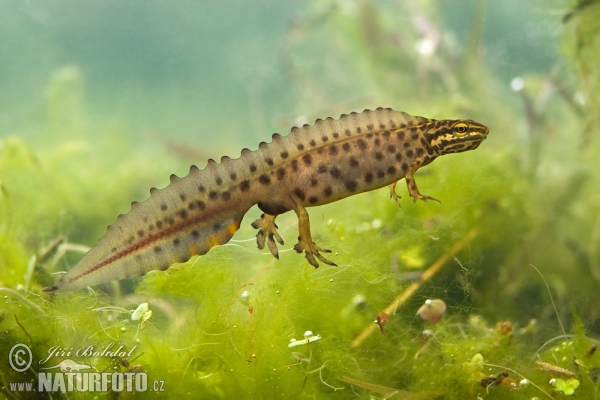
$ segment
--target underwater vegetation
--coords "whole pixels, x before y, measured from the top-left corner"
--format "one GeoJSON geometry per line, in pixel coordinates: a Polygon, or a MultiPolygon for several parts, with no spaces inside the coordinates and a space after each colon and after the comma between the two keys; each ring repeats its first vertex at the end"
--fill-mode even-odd
{"type": "MultiPolygon", "coordinates": [[[[35,113],[40,122],[0,131],[0,393],[7,398],[89,398],[91,393],[68,389],[86,384],[78,373],[119,373],[135,378],[134,389],[147,377],[147,390],[101,388],[92,395],[99,398],[282,398],[521,399],[600,398],[600,355],[597,351],[600,332],[600,192],[598,123],[600,114],[600,1],[553,2],[556,35],[550,38],[558,52],[552,64],[516,73],[487,32],[498,28],[491,15],[497,6],[484,2],[468,2],[462,15],[447,2],[380,2],[365,1],[312,1],[287,26],[274,53],[294,99],[285,99],[286,115],[263,111],[285,135],[293,124],[312,123],[314,119],[384,106],[431,118],[472,118],[489,126],[490,136],[476,151],[443,157],[418,172],[419,188],[443,202],[413,203],[400,181],[401,210],[384,188],[310,210],[314,241],[334,252],[328,256],[338,265],[314,268],[291,249],[297,235],[297,217],[289,212],[276,220],[286,245],[279,247],[280,260],[256,248],[255,231],[249,224],[261,214],[252,208],[232,240],[202,256],[138,278],[55,295],[43,291],[78,261],[133,200],[144,200],[151,186],[165,187],[167,178],[209,158],[208,143],[218,142],[234,128],[232,110],[223,110],[223,130],[181,143],[157,131],[139,133],[125,117],[102,119],[94,111],[86,69],[75,64],[58,67],[46,83],[35,113]],[[43,392],[28,391],[26,385],[51,377],[43,392]],[[14,349],[16,343],[28,347],[33,365],[20,371],[28,356],[14,349]]],[[[236,149],[253,145],[244,138],[239,145],[223,144],[223,154],[237,157],[236,149]]],[[[252,99],[253,112],[269,109],[259,96],[252,99]]],[[[271,136],[267,131],[250,133],[257,144],[271,136]]]]}

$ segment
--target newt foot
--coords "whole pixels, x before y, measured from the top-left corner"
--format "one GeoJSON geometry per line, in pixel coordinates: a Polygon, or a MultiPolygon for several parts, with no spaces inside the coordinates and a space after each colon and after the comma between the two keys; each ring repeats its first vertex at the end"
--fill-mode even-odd
{"type": "Polygon", "coordinates": [[[275,240],[283,246],[284,242],[277,231],[278,226],[274,222],[276,217],[268,214],[262,214],[260,219],[255,220],[251,225],[254,229],[260,229],[256,236],[257,240],[257,245],[259,249],[263,250],[266,244],[273,256],[277,259],[279,259],[278,249],[275,240]]]}
{"type": "Polygon", "coordinates": [[[305,252],[305,256],[309,263],[316,268],[320,267],[315,258],[315,256],[322,262],[329,265],[333,266],[337,266],[337,265],[324,257],[319,252],[327,253],[331,253],[331,250],[321,248],[311,241],[310,242],[299,238],[299,242],[294,246],[294,250],[298,253],[305,252]]]}
{"type": "Polygon", "coordinates": [[[422,195],[420,193],[415,196],[413,196],[413,202],[417,203],[417,200],[421,200],[425,202],[428,200],[436,201],[437,202],[441,204],[441,201],[437,199],[430,196],[426,196],[422,195]]]}
{"type": "Polygon", "coordinates": [[[395,183],[388,185],[388,187],[390,190],[390,198],[394,200],[397,204],[399,208],[401,208],[401,204],[400,202],[401,196],[397,194],[395,190],[397,182],[393,182],[395,183]]]}

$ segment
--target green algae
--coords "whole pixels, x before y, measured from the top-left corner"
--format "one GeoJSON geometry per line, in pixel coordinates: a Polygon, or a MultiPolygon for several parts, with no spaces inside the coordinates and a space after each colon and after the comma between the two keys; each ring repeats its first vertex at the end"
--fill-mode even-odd
{"type": "MultiPolygon", "coordinates": [[[[588,67],[596,55],[587,20],[576,12],[565,23],[575,27],[566,41],[559,77],[571,83],[567,90],[584,90],[591,106],[574,106],[557,91],[547,89],[558,77],[545,70],[523,76],[524,89],[513,94],[481,56],[481,22],[474,17],[468,52],[440,50],[427,61],[393,40],[396,29],[385,5],[359,1],[357,9],[316,7],[288,42],[290,78],[301,89],[296,112],[316,114],[318,108],[344,109],[347,97],[358,105],[358,95],[434,118],[465,114],[490,125],[491,135],[477,151],[441,158],[417,174],[420,191],[443,202],[413,203],[400,182],[401,210],[385,188],[309,210],[315,242],[334,251],[330,258],[338,267],[322,266],[315,270],[291,249],[297,235],[295,216],[290,213],[278,218],[279,231],[286,242],[279,261],[255,248],[254,231],[248,224],[261,213],[253,208],[232,241],[188,262],[132,280],[51,296],[41,291],[59,272],[74,264],[82,251],[76,245],[92,245],[119,213],[127,212],[129,201],[145,199],[149,186],[167,184],[168,175],[189,167],[163,145],[139,146],[130,136],[131,127],[123,120],[103,121],[91,116],[85,98],[84,74],[74,66],[57,70],[47,85],[40,130],[53,133],[39,143],[12,135],[1,139],[0,156],[0,338],[0,359],[7,360],[14,343],[28,344],[36,362],[47,359],[51,348],[63,350],[50,359],[55,364],[68,356],[102,371],[142,371],[165,387],[162,393],[107,393],[108,398],[148,397],[253,398],[349,398],[357,395],[406,398],[522,398],[599,397],[600,356],[593,350],[598,341],[598,180],[597,141],[588,120],[597,117],[594,70],[588,67]],[[351,88],[336,80],[328,81],[332,73],[317,60],[295,67],[316,45],[326,46],[329,39],[336,44],[328,54],[334,66],[358,59],[349,75],[358,77],[351,88]],[[435,263],[459,243],[464,247],[391,313],[383,335],[373,324],[378,314],[391,305],[435,263]],[[439,324],[427,324],[414,314],[426,299],[442,298],[449,308],[439,324]],[[143,302],[153,312],[144,321],[130,318],[143,302]],[[302,340],[308,330],[322,339],[290,348],[291,339],[302,340]],[[407,71],[419,68],[425,88],[416,86],[407,71]],[[43,250],[60,235],[66,239],[47,251],[43,250]],[[123,349],[116,355],[100,354],[103,349],[123,349]]],[[[38,381],[39,368],[17,373],[5,363],[0,367],[1,391],[8,398],[35,397],[10,391],[10,382],[38,381]]],[[[434,2],[427,10],[436,29],[445,31],[434,2]]],[[[68,398],[85,398],[87,394],[69,393],[68,398]]]]}

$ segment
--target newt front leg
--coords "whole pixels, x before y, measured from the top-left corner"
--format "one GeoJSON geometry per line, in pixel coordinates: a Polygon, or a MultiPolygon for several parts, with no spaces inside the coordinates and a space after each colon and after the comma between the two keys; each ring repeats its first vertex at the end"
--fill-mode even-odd
{"type": "Polygon", "coordinates": [[[390,191],[390,198],[391,198],[396,202],[400,209],[401,207],[400,201],[401,197],[396,192],[395,187],[396,189],[397,182],[395,182],[389,185],[388,186],[388,187],[390,191]]]}
{"type": "Polygon", "coordinates": [[[424,201],[431,200],[436,201],[441,204],[441,201],[432,197],[422,195],[419,191],[416,182],[414,178],[414,174],[422,164],[418,161],[410,166],[408,170],[405,174],[405,178],[410,195],[415,203],[419,199],[424,201]]]}
{"type": "Polygon", "coordinates": [[[331,253],[331,250],[321,248],[313,242],[310,230],[310,225],[309,216],[305,208],[296,196],[292,195],[290,203],[298,218],[299,236],[298,238],[299,242],[294,246],[294,250],[299,253],[305,252],[305,256],[309,263],[318,269],[319,263],[315,260],[315,256],[322,262],[329,265],[336,266],[336,264],[322,256],[319,252],[327,253],[331,253]]]}
{"type": "Polygon", "coordinates": [[[279,259],[278,249],[274,239],[283,246],[284,242],[277,231],[277,226],[274,221],[275,221],[276,215],[272,215],[263,213],[260,219],[255,220],[251,225],[254,229],[260,229],[256,236],[257,240],[257,245],[260,250],[264,249],[266,243],[272,255],[277,259],[279,259]]]}

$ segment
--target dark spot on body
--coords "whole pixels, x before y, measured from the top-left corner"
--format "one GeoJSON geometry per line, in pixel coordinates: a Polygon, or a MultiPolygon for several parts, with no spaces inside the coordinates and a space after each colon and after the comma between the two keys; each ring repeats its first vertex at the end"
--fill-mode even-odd
{"type": "Polygon", "coordinates": [[[387,148],[388,152],[391,153],[395,153],[396,149],[397,148],[393,145],[389,145],[387,148]]]}
{"type": "Polygon", "coordinates": [[[281,167],[277,169],[277,176],[278,180],[282,180],[286,173],[286,172],[285,168],[281,167]]]}
{"type": "Polygon", "coordinates": [[[359,162],[355,157],[351,157],[349,161],[349,165],[352,167],[357,167],[359,166],[359,162]]]}
{"type": "Polygon", "coordinates": [[[310,186],[313,187],[317,185],[318,184],[318,180],[317,179],[313,177],[313,179],[312,177],[309,183],[310,186]]]}
{"type": "Polygon", "coordinates": [[[367,139],[371,139],[374,135],[373,133],[370,133],[366,135],[366,137],[367,139]]]}
{"type": "Polygon", "coordinates": [[[307,154],[303,156],[302,159],[307,166],[312,164],[312,156],[309,154],[307,154]]]}
{"type": "Polygon", "coordinates": [[[374,140],[374,144],[377,146],[379,146],[381,142],[379,138],[377,138],[374,140]]]}
{"type": "Polygon", "coordinates": [[[175,221],[172,217],[169,217],[165,219],[165,222],[169,223],[168,224],[172,225],[176,222],[175,221]]]}
{"type": "Polygon", "coordinates": [[[418,157],[419,157],[423,156],[424,152],[423,148],[419,147],[418,148],[417,147],[415,151],[417,156],[418,157]]]}
{"type": "Polygon", "coordinates": [[[367,130],[371,131],[372,129],[373,131],[374,125],[372,124],[368,124],[367,126],[367,130]]]}
{"type": "Polygon", "coordinates": [[[360,134],[362,130],[361,127],[357,127],[356,130],[356,132],[360,134]]]}
{"type": "Polygon", "coordinates": [[[284,151],[280,153],[280,155],[282,159],[286,159],[289,155],[290,154],[286,151],[284,151]]]}
{"type": "Polygon", "coordinates": [[[404,148],[408,148],[412,145],[408,142],[404,142],[403,145],[404,148]]]}
{"type": "Polygon", "coordinates": [[[221,178],[219,177],[216,178],[216,183],[217,185],[221,185],[223,182],[221,178]]]}
{"type": "Polygon", "coordinates": [[[371,172],[367,172],[364,177],[365,182],[369,183],[372,182],[373,178],[373,174],[371,172]]]}
{"type": "Polygon", "coordinates": [[[196,201],[196,204],[200,210],[204,210],[205,208],[206,207],[204,202],[202,201],[196,201]]]}
{"type": "Polygon", "coordinates": [[[240,183],[239,187],[242,192],[248,191],[250,187],[250,183],[249,180],[245,180],[240,183]]]}
{"type": "Polygon", "coordinates": [[[155,246],[153,250],[154,250],[155,253],[160,253],[162,250],[160,246],[155,246]]]}
{"type": "Polygon", "coordinates": [[[256,165],[255,164],[251,164],[249,168],[249,169],[251,172],[255,172],[257,169],[256,165]]]}
{"type": "Polygon", "coordinates": [[[310,204],[314,204],[317,203],[318,199],[316,196],[313,196],[309,197],[309,202],[310,204]]]}
{"type": "Polygon", "coordinates": [[[349,152],[351,149],[351,147],[349,143],[344,143],[342,146],[342,147],[345,152],[349,152]]]}
{"type": "Polygon", "coordinates": [[[337,155],[339,150],[337,146],[333,145],[329,147],[329,154],[333,156],[337,155]]]}
{"type": "Polygon", "coordinates": [[[394,166],[390,166],[387,170],[387,173],[391,175],[392,175],[396,172],[396,168],[394,166]]]}
{"type": "Polygon", "coordinates": [[[418,133],[414,132],[416,133],[412,133],[412,137],[411,135],[412,140],[417,140],[419,136],[418,133]]]}
{"type": "Polygon", "coordinates": [[[380,130],[381,129],[385,129],[385,124],[381,123],[379,125],[380,130]]]}
{"type": "Polygon", "coordinates": [[[187,198],[185,194],[184,193],[180,193],[179,198],[180,196],[181,201],[184,201],[185,202],[187,198]]]}
{"type": "Polygon", "coordinates": [[[382,153],[380,152],[376,152],[374,155],[377,160],[382,160],[384,157],[382,153]]]}
{"type": "Polygon", "coordinates": [[[365,150],[367,148],[367,144],[363,139],[359,139],[357,142],[358,145],[361,150],[365,150]]]}
{"type": "Polygon", "coordinates": [[[222,227],[222,223],[218,222],[219,223],[214,224],[212,228],[215,232],[219,231],[222,227]]]}
{"type": "Polygon", "coordinates": [[[427,154],[429,155],[433,155],[434,153],[434,149],[430,147],[427,147],[427,154]]]}
{"type": "Polygon", "coordinates": [[[404,172],[408,171],[408,167],[409,168],[407,163],[403,163],[401,167],[404,172]]]}
{"type": "Polygon", "coordinates": [[[314,147],[316,146],[316,142],[315,140],[311,140],[309,143],[310,145],[314,147]]]}
{"type": "Polygon", "coordinates": [[[323,192],[324,196],[328,197],[332,195],[332,188],[330,186],[326,186],[328,187],[324,188],[323,192]]]}
{"type": "Polygon", "coordinates": [[[397,134],[397,139],[402,141],[403,140],[405,139],[405,132],[403,131],[398,131],[397,134]]]}
{"type": "Polygon", "coordinates": [[[295,159],[293,160],[292,160],[291,164],[294,171],[298,171],[299,169],[298,165],[298,161],[299,160],[295,159]]]}
{"type": "Polygon", "coordinates": [[[412,158],[414,154],[413,150],[411,149],[410,149],[405,152],[407,153],[405,153],[408,158],[412,158]]]}
{"type": "Polygon", "coordinates": [[[327,142],[328,141],[328,137],[325,135],[324,136],[323,135],[321,139],[323,142],[327,142]]]}
{"type": "Polygon", "coordinates": [[[138,231],[137,233],[140,238],[142,238],[144,235],[145,234],[143,230],[138,230],[138,231]]]}
{"type": "Polygon", "coordinates": [[[191,233],[194,238],[198,238],[200,235],[198,231],[196,230],[192,231],[191,233]]]}
{"type": "Polygon", "coordinates": [[[265,174],[262,174],[259,178],[259,182],[264,185],[266,185],[270,184],[271,181],[269,176],[265,174]]]}
{"type": "Polygon", "coordinates": [[[180,240],[179,238],[175,238],[173,241],[173,245],[178,246],[180,244],[180,240]]]}
{"type": "Polygon", "coordinates": [[[302,150],[304,149],[304,145],[302,144],[297,144],[297,146],[296,146],[298,150],[302,150]]]}
{"type": "Polygon", "coordinates": [[[418,129],[417,126],[412,126],[408,129],[412,132],[411,133],[417,132],[418,129]]]}
{"type": "Polygon", "coordinates": [[[199,192],[205,192],[205,190],[206,190],[204,186],[200,185],[198,187],[199,192]]]}
{"type": "Polygon", "coordinates": [[[332,135],[334,139],[337,139],[339,136],[340,135],[336,132],[335,131],[332,135]]]}
{"type": "Polygon", "coordinates": [[[300,200],[304,201],[305,199],[305,193],[302,189],[298,188],[296,188],[294,189],[294,193],[300,200]]]}
{"type": "Polygon", "coordinates": [[[149,226],[149,230],[152,231],[156,228],[155,227],[154,224],[150,224],[149,226]]]}
{"type": "Polygon", "coordinates": [[[345,130],[345,135],[347,136],[351,136],[351,131],[348,129],[345,130]]]}
{"type": "Polygon", "coordinates": [[[185,219],[188,217],[188,214],[186,210],[183,209],[178,211],[178,216],[179,214],[180,218],[185,219]]]}
{"type": "Polygon", "coordinates": [[[352,180],[348,181],[345,181],[344,184],[347,190],[352,191],[356,191],[358,184],[356,181],[352,180]]]}
{"type": "Polygon", "coordinates": [[[162,221],[158,221],[156,222],[156,226],[158,229],[162,228],[163,224],[162,221]]]}
{"type": "Polygon", "coordinates": [[[267,157],[266,159],[265,157],[265,162],[270,166],[272,166],[274,163],[272,158],[267,157]]]}
{"type": "MultiPolygon", "coordinates": [[[[384,131],[382,134],[383,137],[388,138],[390,135],[390,131],[384,131]]],[[[384,127],[384,126],[380,126],[382,130],[384,127]]]]}
{"type": "Polygon", "coordinates": [[[231,193],[229,191],[225,191],[221,194],[221,198],[225,201],[226,201],[230,200],[231,196],[231,193]]]}
{"type": "Polygon", "coordinates": [[[334,167],[330,169],[329,172],[332,177],[336,179],[340,179],[342,175],[342,174],[341,170],[336,167],[334,167]]]}
{"type": "Polygon", "coordinates": [[[327,168],[325,164],[321,163],[322,164],[319,164],[317,172],[320,173],[325,173],[327,172],[327,168]]]}
{"type": "Polygon", "coordinates": [[[395,157],[398,162],[402,160],[402,154],[400,153],[396,153],[395,157]]]}
{"type": "Polygon", "coordinates": [[[168,208],[166,204],[162,204],[160,207],[162,211],[166,211],[168,208]]]}
{"type": "Polygon", "coordinates": [[[234,181],[237,179],[237,174],[235,172],[231,172],[233,173],[230,173],[230,178],[233,182],[234,181]]]}
{"type": "Polygon", "coordinates": [[[385,176],[385,172],[381,170],[378,170],[377,173],[377,177],[379,178],[383,178],[385,176]]]}
{"type": "Polygon", "coordinates": [[[209,193],[209,197],[211,200],[215,200],[217,198],[218,194],[216,191],[212,191],[209,193]]]}

